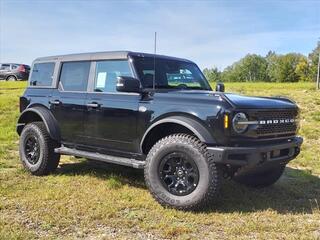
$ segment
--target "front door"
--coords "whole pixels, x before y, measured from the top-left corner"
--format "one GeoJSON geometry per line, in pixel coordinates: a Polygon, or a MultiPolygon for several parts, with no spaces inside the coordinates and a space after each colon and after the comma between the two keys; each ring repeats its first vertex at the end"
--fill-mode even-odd
{"type": "Polygon", "coordinates": [[[62,63],[59,82],[59,88],[53,91],[50,101],[50,109],[58,122],[61,134],[62,142],[67,145],[73,145],[76,147],[83,142],[84,124],[83,126],[84,116],[84,112],[86,109],[85,103],[87,94],[87,89],[90,66],[90,61],[83,61],[81,62],[66,62],[62,63]]]}
{"type": "Polygon", "coordinates": [[[140,98],[140,94],[136,93],[121,93],[116,91],[117,76],[132,76],[132,72],[127,60],[108,60],[106,61],[99,61],[95,62],[95,74],[94,83],[91,90],[87,95],[86,104],[87,107],[84,120],[85,131],[84,132],[84,136],[88,138],[88,142],[92,147],[100,149],[99,151],[107,153],[120,152],[136,152],[137,147],[136,140],[137,121],[138,107],[140,98]]]}

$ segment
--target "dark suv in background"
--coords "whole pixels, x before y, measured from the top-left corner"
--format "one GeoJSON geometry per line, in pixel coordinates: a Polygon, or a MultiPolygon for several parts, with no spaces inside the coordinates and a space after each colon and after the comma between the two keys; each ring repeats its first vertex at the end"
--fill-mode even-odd
{"type": "Polygon", "coordinates": [[[20,157],[25,168],[35,175],[46,175],[57,168],[61,154],[74,156],[144,169],[146,184],[155,199],[161,204],[181,209],[195,209],[210,203],[218,195],[222,176],[231,178],[240,183],[253,187],[265,187],[273,184],[281,177],[287,164],[299,154],[302,140],[297,134],[299,123],[299,109],[294,102],[286,98],[266,97],[249,97],[224,92],[223,85],[213,91],[198,66],[189,60],[159,55],[123,51],[79,54],[39,58],[34,61],[28,87],[20,99],[20,108],[21,114],[17,126],[17,131],[20,136],[20,157]]]}
{"type": "Polygon", "coordinates": [[[28,80],[30,71],[30,66],[24,64],[8,63],[4,63],[0,64],[0,80],[14,81],[21,80],[28,80]]]}

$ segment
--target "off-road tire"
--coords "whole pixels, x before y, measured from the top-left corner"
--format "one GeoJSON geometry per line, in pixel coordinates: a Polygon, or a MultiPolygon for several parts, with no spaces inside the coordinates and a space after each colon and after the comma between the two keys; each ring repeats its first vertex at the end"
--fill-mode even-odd
{"type": "Polygon", "coordinates": [[[55,171],[59,163],[60,159],[60,154],[55,153],[54,149],[60,145],[57,142],[50,138],[50,136],[43,122],[33,122],[28,124],[24,127],[20,136],[20,140],[19,147],[20,158],[24,167],[32,174],[37,176],[46,175],[55,171]],[[28,160],[26,156],[25,147],[25,143],[26,139],[31,136],[33,136],[37,139],[40,151],[39,152],[39,156],[38,160],[35,164],[31,164],[28,160]]]}
{"type": "Polygon", "coordinates": [[[250,172],[245,174],[241,174],[237,176],[234,177],[234,180],[239,183],[243,184],[249,187],[258,188],[268,187],[278,181],[279,179],[282,175],[285,169],[285,166],[281,165],[277,166],[276,166],[264,171],[255,172],[250,172]]]}
{"type": "Polygon", "coordinates": [[[196,210],[204,208],[214,200],[218,194],[221,182],[221,178],[222,174],[221,169],[217,166],[213,160],[213,156],[206,150],[206,145],[196,138],[186,134],[172,134],[158,141],[151,149],[147,156],[144,173],[146,184],[155,200],[159,202],[161,205],[171,207],[182,210],[196,210]],[[182,152],[191,158],[197,166],[199,174],[199,182],[195,189],[187,195],[181,196],[175,195],[169,192],[163,185],[160,178],[159,169],[158,169],[162,159],[171,152],[182,152]]]}

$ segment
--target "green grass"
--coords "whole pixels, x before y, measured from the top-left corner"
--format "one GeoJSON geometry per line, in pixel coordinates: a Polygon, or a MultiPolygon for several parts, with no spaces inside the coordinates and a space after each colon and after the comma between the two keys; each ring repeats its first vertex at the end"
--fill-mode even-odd
{"type": "Polygon", "coordinates": [[[226,90],[251,95],[265,95],[269,96],[284,95],[294,99],[302,109],[301,116],[302,121],[300,133],[305,139],[301,155],[288,166],[284,175],[277,184],[270,188],[258,190],[250,189],[227,180],[223,185],[220,197],[209,209],[203,212],[186,212],[163,208],[152,199],[144,183],[142,171],[119,166],[89,162],[69,157],[63,157],[57,173],[44,177],[35,177],[24,171],[20,164],[17,150],[18,138],[15,132],[15,126],[18,115],[18,97],[23,93],[26,82],[0,82],[0,239],[30,239],[34,238],[49,239],[73,239],[78,238],[101,239],[144,239],[148,238],[191,239],[249,239],[320,239],[320,233],[320,127],[320,92],[316,92],[310,83],[281,84],[257,83],[226,83],[226,90]]]}

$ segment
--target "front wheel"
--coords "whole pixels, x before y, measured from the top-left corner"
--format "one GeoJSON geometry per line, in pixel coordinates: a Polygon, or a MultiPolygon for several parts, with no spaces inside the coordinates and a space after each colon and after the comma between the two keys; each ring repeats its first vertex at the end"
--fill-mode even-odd
{"type": "Polygon", "coordinates": [[[60,158],[60,154],[55,153],[54,149],[59,146],[57,142],[50,138],[50,136],[43,122],[34,122],[26,125],[23,129],[20,138],[19,148],[20,158],[24,167],[30,172],[34,175],[46,175],[54,171],[57,167],[59,163],[60,158]]]}
{"type": "Polygon", "coordinates": [[[196,138],[186,134],[175,134],[166,137],[157,142],[152,148],[147,156],[145,168],[145,177],[146,183],[153,197],[162,205],[184,210],[192,210],[204,207],[214,199],[218,192],[221,180],[221,171],[213,161],[213,157],[208,152],[205,145],[196,138]]]}
{"type": "Polygon", "coordinates": [[[273,184],[277,181],[279,180],[283,173],[285,168],[285,166],[280,165],[268,169],[266,170],[249,172],[249,173],[239,175],[234,177],[234,180],[239,183],[243,184],[247,186],[257,188],[261,188],[269,186],[273,184]]]}

